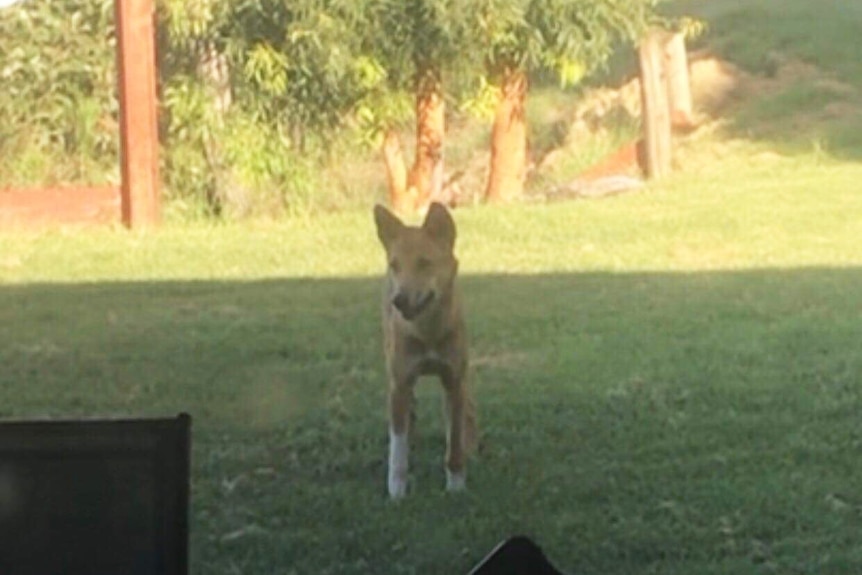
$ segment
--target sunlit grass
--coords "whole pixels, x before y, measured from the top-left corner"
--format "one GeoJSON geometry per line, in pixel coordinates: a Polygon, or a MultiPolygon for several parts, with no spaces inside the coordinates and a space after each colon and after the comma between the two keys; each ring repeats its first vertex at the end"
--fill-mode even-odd
{"type": "MultiPolygon", "coordinates": [[[[862,164],[840,162],[812,154],[785,157],[762,153],[762,147],[742,144],[723,162],[689,167],[689,171],[641,192],[602,201],[582,201],[542,205],[462,209],[455,214],[461,227],[458,247],[464,273],[535,273],[588,270],[673,270],[734,269],[820,265],[851,266],[862,262],[856,239],[862,236],[862,196],[856,189],[862,175],[862,164]]],[[[314,218],[243,224],[174,224],[155,231],[126,233],[114,230],[0,233],[0,278],[7,282],[57,281],[70,282],[110,279],[254,279],[258,278],[374,276],[380,272],[381,257],[372,225],[370,208],[314,218]]]]}
{"type": "Polygon", "coordinates": [[[862,165],[837,161],[820,152],[785,157],[764,151],[764,145],[726,141],[722,161],[706,161],[642,192],[606,200],[456,211],[483,439],[483,450],[472,463],[470,494],[457,499],[442,495],[442,427],[437,387],[420,385],[420,439],[414,454],[413,494],[402,506],[388,505],[384,490],[386,431],[378,310],[382,259],[368,209],[305,219],[239,224],[170,224],[147,233],[118,230],[3,231],[0,240],[0,416],[192,413],[195,418],[192,529],[193,572],[363,573],[382,563],[393,573],[463,573],[500,539],[518,531],[534,535],[569,572],[760,573],[765,565],[779,572],[847,573],[862,565],[856,540],[860,392],[853,375],[860,370],[862,196],[858,191],[862,165]]]}

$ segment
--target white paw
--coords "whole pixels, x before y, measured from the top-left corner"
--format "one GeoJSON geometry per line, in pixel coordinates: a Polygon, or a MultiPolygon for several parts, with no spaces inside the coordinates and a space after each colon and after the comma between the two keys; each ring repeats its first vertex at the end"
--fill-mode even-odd
{"type": "Polygon", "coordinates": [[[398,474],[390,472],[388,480],[388,488],[389,494],[392,499],[398,499],[402,498],[406,495],[407,487],[407,483],[406,476],[399,476],[398,474]]]}
{"type": "Polygon", "coordinates": [[[446,469],[446,490],[449,492],[458,492],[466,490],[466,472],[462,471],[453,473],[446,469]]]}

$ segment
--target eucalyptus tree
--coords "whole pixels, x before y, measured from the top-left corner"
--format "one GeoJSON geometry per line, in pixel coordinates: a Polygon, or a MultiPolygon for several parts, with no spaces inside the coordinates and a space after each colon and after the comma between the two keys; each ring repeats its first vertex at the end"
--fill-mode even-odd
{"type": "Polygon", "coordinates": [[[439,192],[443,183],[443,147],[445,131],[445,104],[450,92],[446,86],[447,78],[458,70],[468,68],[471,42],[468,17],[473,3],[467,0],[365,0],[367,22],[374,24],[365,29],[365,51],[385,72],[387,88],[391,94],[411,93],[414,101],[416,146],[414,162],[409,170],[404,169],[399,144],[390,130],[384,143],[393,202],[406,211],[424,205],[439,192]]]}
{"type": "Polygon", "coordinates": [[[635,42],[656,17],[654,10],[657,0],[481,0],[477,5],[472,22],[480,48],[485,56],[485,73],[498,89],[499,97],[492,130],[490,171],[485,195],[486,201],[503,201],[517,197],[522,193],[525,176],[527,152],[527,130],[525,112],[529,73],[544,70],[554,72],[563,86],[576,84],[586,75],[603,65],[616,49],[635,42]]]}

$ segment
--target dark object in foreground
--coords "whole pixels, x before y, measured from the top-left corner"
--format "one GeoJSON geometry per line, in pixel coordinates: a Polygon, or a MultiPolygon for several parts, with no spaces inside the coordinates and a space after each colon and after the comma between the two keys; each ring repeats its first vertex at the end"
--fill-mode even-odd
{"type": "Polygon", "coordinates": [[[188,571],[188,514],[191,417],[184,414],[168,419],[0,422],[0,573],[22,575],[72,574],[77,575],[186,575],[188,571]]]}
{"type": "Polygon", "coordinates": [[[471,575],[564,575],[553,567],[537,544],[525,536],[516,536],[506,540],[499,545],[468,574],[471,575]]]}

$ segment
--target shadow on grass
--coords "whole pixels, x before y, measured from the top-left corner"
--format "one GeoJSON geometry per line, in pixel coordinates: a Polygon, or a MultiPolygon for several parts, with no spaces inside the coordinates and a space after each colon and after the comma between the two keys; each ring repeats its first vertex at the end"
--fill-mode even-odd
{"type": "Polygon", "coordinates": [[[0,286],[0,410],[3,416],[190,413],[194,416],[193,573],[464,573],[502,538],[518,532],[534,535],[554,562],[570,573],[669,573],[854,572],[862,565],[857,539],[862,506],[856,479],[862,474],[862,395],[857,378],[862,369],[862,269],[800,269],[699,273],[593,273],[523,276],[471,276],[465,278],[483,442],[470,470],[471,491],[460,498],[442,495],[442,426],[436,386],[420,386],[419,433],[413,454],[412,495],[400,505],[389,505],[383,496],[386,431],[378,318],[379,282],[375,279],[276,280],[255,282],[173,282],[0,286]]]}

